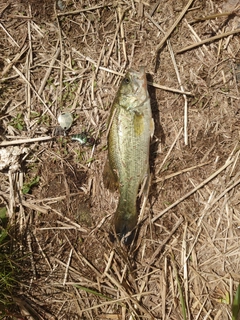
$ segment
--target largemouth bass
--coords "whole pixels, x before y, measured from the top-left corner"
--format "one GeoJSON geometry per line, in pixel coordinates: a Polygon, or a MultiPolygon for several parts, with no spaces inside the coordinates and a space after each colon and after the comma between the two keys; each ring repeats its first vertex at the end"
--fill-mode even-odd
{"type": "Polygon", "coordinates": [[[130,69],[122,81],[111,110],[109,125],[108,146],[108,156],[111,173],[111,177],[117,182],[120,194],[119,199],[118,206],[114,216],[115,230],[120,239],[124,237],[126,239],[137,223],[138,215],[136,202],[138,195],[140,185],[144,183],[149,175],[149,153],[150,139],[153,134],[154,128],[149,96],[147,88],[146,74],[142,66],[138,72],[130,69]]]}

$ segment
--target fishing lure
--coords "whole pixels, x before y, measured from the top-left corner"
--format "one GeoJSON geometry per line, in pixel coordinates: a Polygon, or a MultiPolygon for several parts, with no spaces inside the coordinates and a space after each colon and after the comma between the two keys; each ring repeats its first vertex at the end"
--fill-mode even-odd
{"type": "Polygon", "coordinates": [[[61,127],[64,131],[67,131],[71,127],[73,122],[73,118],[72,114],[67,112],[68,113],[63,113],[59,115],[58,120],[59,123],[61,127]]]}
{"type": "Polygon", "coordinates": [[[86,145],[84,146],[91,146],[95,143],[95,139],[89,135],[86,131],[83,132],[79,134],[73,135],[71,137],[72,142],[73,141],[78,141],[82,146],[86,145]]]}

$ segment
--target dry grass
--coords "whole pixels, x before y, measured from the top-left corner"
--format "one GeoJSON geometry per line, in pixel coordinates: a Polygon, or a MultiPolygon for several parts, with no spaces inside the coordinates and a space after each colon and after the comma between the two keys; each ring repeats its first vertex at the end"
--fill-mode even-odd
{"type": "Polygon", "coordinates": [[[239,68],[240,62],[239,19],[239,1],[148,1],[136,0],[116,2],[71,0],[61,1],[33,0],[11,1],[0,4],[1,129],[1,197],[2,205],[7,206],[9,216],[17,223],[21,248],[30,253],[29,264],[30,270],[15,301],[24,316],[29,312],[33,319],[186,319],[204,320],[231,319],[231,304],[240,276],[239,256],[240,252],[239,165],[239,68]],[[108,235],[118,198],[103,187],[102,174],[106,157],[106,126],[109,110],[121,78],[129,66],[136,68],[146,65],[156,130],[151,147],[151,167],[153,178],[148,201],[139,224],[137,240],[127,249],[110,241],[108,235]],[[83,147],[65,137],[52,137],[61,111],[73,113],[75,118],[71,134],[87,130],[99,143],[90,147],[83,147]],[[22,188],[36,177],[40,179],[27,195],[22,193],[22,188]]]}

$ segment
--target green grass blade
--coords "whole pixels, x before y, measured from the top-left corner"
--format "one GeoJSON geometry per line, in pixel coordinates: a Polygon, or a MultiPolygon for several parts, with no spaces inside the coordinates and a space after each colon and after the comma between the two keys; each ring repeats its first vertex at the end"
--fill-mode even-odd
{"type": "MultiPolygon", "coordinates": [[[[6,207],[2,207],[1,209],[0,207],[0,226],[4,228],[7,226],[8,219],[7,214],[7,209],[6,207]]],[[[1,245],[1,241],[0,239],[0,243],[1,245]]]]}
{"type": "Polygon", "coordinates": [[[7,238],[8,234],[8,232],[4,229],[2,230],[0,230],[0,245],[1,245],[3,241],[7,238]]]}
{"type": "Polygon", "coordinates": [[[74,286],[79,289],[84,291],[95,295],[106,299],[109,300],[113,300],[107,296],[104,295],[94,290],[90,289],[86,287],[75,284],[74,286]]]}
{"type": "Polygon", "coordinates": [[[240,308],[240,284],[239,284],[235,295],[234,298],[233,304],[232,307],[232,320],[238,320],[238,316],[240,308]]]}

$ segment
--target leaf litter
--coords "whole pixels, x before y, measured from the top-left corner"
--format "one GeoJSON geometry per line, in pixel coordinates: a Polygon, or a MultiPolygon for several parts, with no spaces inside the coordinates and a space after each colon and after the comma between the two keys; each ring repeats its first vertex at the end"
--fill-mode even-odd
{"type": "Polygon", "coordinates": [[[1,172],[1,200],[7,207],[9,216],[16,221],[22,250],[29,255],[29,269],[15,301],[23,315],[30,313],[33,319],[37,313],[40,319],[149,319],[231,319],[231,308],[240,279],[239,252],[240,221],[239,200],[239,80],[238,71],[240,62],[238,29],[240,21],[238,1],[123,1],[119,2],[91,1],[61,1],[55,2],[32,0],[0,4],[1,21],[0,60],[1,154],[10,156],[8,160],[10,167],[4,162],[1,172]],[[109,232],[119,195],[104,189],[102,175],[106,158],[106,126],[110,108],[122,76],[130,66],[136,69],[142,65],[146,67],[154,119],[156,128],[151,147],[152,184],[138,224],[138,238],[128,249],[110,241],[109,232]],[[70,136],[85,132],[99,143],[87,148],[62,136],[54,137],[54,130],[58,125],[57,118],[60,113],[71,113],[75,119],[69,131],[70,136]],[[31,193],[22,193],[25,180],[32,181],[39,176],[38,183],[31,185],[31,193]],[[12,158],[8,150],[17,150],[17,155],[12,158]],[[10,170],[13,162],[17,170],[10,170]]]}

